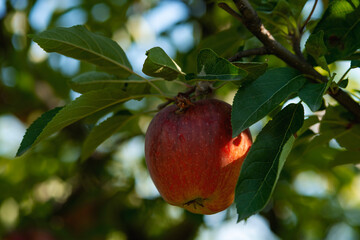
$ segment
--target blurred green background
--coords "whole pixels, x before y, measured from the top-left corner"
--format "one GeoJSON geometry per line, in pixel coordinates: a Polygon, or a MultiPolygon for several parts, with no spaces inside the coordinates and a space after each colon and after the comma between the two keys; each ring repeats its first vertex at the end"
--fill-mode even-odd
{"type": "MultiPolygon", "coordinates": [[[[26,36],[59,26],[68,27],[83,23],[89,30],[112,38],[125,50],[136,72],[141,73],[146,51],[155,46],[161,46],[186,72],[195,72],[196,54],[200,49],[209,47],[225,58],[231,56],[240,48],[248,48],[259,44],[242,26],[212,1],[185,1],[107,0],[103,1],[87,0],[0,0],[0,239],[34,239],[38,240],[61,239],[96,239],[103,240],[142,239],[212,239],[217,240],[254,239],[360,239],[360,177],[358,165],[330,166],[326,163],[338,146],[335,142],[304,150],[307,140],[298,142],[283,171],[272,200],[263,212],[236,225],[236,209],[232,207],[225,211],[211,216],[194,215],[167,204],[160,198],[147,172],[143,154],[144,134],[151,117],[142,117],[134,121],[123,131],[115,134],[98,148],[97,152],[83,163],[79,159],[83,140],[97,119],[89,119],[72,125],[43,142],[22,157],[13,158],[27,127],[45,111],[64,104],[77,97],[77,93],[70,91],[66,81],[80,73],[95,69],[91,65],[53,53],[47,54],[26,36]]],[[[123,107],[134,112],[154,110],[160,102],[156,99],[126,102],[123,107]]],[[[235,87],[227,86],[216,92],[216,97],[231,102],[236,91],[235,87]]],[[[253,58],[254,61],[266,60],[271,68],[285,65],[281,62],[270,56],[253,58]]],[[[349,66],[349,62],[340,62],[330,66],[341,74],[349,66]]],[[[320,17],[328,1],[321,1],[313,17],[314,22],[320,17]]],[[[359,72],[353,71],[350,78],[352,86],[358,86],[359,72]]],[[[175,94],[180,90],[179,85],[171,84],[166,87],[175,94]]],[[[303,12],[304,19],[312,6],[313,1],[308,1],[303,12]]],[[[262,121],[251,128],[254,137],[262,126],[262,121]]]]}

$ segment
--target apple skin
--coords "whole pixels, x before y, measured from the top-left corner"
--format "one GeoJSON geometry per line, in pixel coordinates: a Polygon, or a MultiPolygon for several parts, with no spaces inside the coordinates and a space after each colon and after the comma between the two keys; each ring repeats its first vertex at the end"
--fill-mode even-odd
{"type": "Polygon", "coordinates": [[[175,105],[168,106],[157,113],[148,127],[145,139],[145,159],[152,179],[163,199],[170,204],[184,208],[191,212],[199,214],[213,214],[226,209],[233,203],[236,184],[240,173],[241,166],[252,144],[251,132],[247,129],[236,137],[232,139],[231,114],[231,105],[217,99],[208,99],[195,102],[182,112],[178,112],[179,108],[175,105]]]}

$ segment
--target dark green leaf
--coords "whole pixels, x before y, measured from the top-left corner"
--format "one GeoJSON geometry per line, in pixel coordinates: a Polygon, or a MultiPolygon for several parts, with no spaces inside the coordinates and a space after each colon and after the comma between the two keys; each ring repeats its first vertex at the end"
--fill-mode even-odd
{"type": "Polygon", "coordinates": [[[352,122],[353,116],[347,110],[340,106],[336,106],[334,107],[328,107],[324,116],[322,119],[320,126],[320,136],[328,135],[330,139],[336,139],[340,146],[346,148],[347,150],[358,151],[360,150],[360,125],[352,122]]]}
{"type": "Polygon", "coordinates": [[[321,30],[320,31],[314,34],[310,35],[310,36],[307,41],[305,47],[306,51],[315,58],[315,59],[321,57],[319,56],[324,56],[327,52],[327,48],[324,42],[324,32],[325,31],[321,30]]]}
{"type": "Polygon", "coordinates": [[[274,22],[278,25],[289,25],[289,22],[293,22],[294,20],[293,12],[290,10],[291,8],[288,1],[284,0],[280,0],[276,1],[276,4],[273,9],[265,9],[262,11],[258,11],[259,16],[266,22],[272,23],[270,26],[271,28],[274,22]]]}
{"type": "Polygon", "coordinates": [[[120,77],[128,77],[133,71],[125,53],[119,45],[114,41],[101,35],[95,34],[89,31],[83,26],[78,25],[68,28],[60,27],[48,30],[38,34],[31,36],[34,41],[40,45],[46,52],[56,52],[72,58],[89,62],[99,67],[104,71],[118,75],[120,77]]]}
{"type": "Polygon", "coordinates": [[[311,111],[315,112],[319,110],[321,106],[322,102],[322,98],[325,93],[326,93],[327,89],[327,83],[321,83],[323,84],[317,83],[313,83],[307,82],[299,91],[299,97],[308,105],[311,110],[311,111]]]}
{"type": "Polygon", "coordinates": [[[293,136],[302,126],[304,118],[304,111],[301,104],[290,104],[275,116],[262,130],[257,137],[250,150],[242,166],[240,176],[236,188],[235,195],[235,199],[238,215],[238,221],[245,219],[263,209],[269,200],[273,191],[286,158],[290,151],[295,138],[293,136]]]}
{"type": "Polygon", "coordinates": [[[289,9],[291,9],[289,4],[288,1],[284,0],[278,0],[277,3],[277,4],[273,10],[272,13],[276,15],[285,16],[289,17],[292,16],[292,11],[289,11],[289,9]]]}
{"type": "Polygon", "coordinates": [[[338,85],[340,88],[346,88],[348,84],[349,80],[347,79],[345,79],[341,81],[338,85]]]}
{"type": "Polygon", "coordinates": [[[346,164],[359,164],[360,162],[360,151],[342,151],[337,154],[336,153],[335,159],[329,164],[333,167],[346,164]]]}
{"type": "Polygon", "coordinates": [[[164,50],[159,47],[154,47],[146,52],[147,57],[144,63],[142,71],[149,76],[158,77],[164,78],[164,79],[168,80],[172,80],[176,79],[179,75],[184,75],[180,68],[173,59],[172,59],[166,54],[164,50]]]}
{"type": "Polygon", "coordinates": [[[233,103],[231,123],[232,121],[233,137],[238,135],[247,128],[264,117],[273,110],[291,94],[298,91],[302,87],[306,80],[300,73],[293,69],[289,68],[276,68],[268,71],[256,80],[240,88],[236,94],[233,103]]]}
{"type": "Polygon", "coordinates": [[[356,53],[351,54],[351,55],[346,57],[346,58],[343,59],[346,60],[360,60],[360,52],[358,51],[354,52],[356,53]]]}
{"type": "Polygon", "coordinates": [[[27,130],[25,134],[18,150],[16,154],[16,156],[20,156],[21,155],[28,150],[35,141],[36,139],[48,124],[62,108],[63,107],[58,107],[46,112],[40,116],[37,120],[35,120],[27,130]]]}
{"type": "Polygon", "coordinates": [[[360,6],[360,0],[338,0],[336,1],[331,1],[322,18],[314,30],[313,35],[321,31],[324,31],[324,41],[327,48],[328,52],[325,56],[327,61],[329,64],[335,61],[349,56],[357,50],[360,46],[360,6]]]}
{"type": "Polygon", "coordinates": [[[360,155],[360,126],[358,123],[357,125],[350,126],[349,125],[347,129],[346,127],[343,132],[338,134],[335,139],[339,144],[341,146],[347,149],[348,150],[355,151],[359,151],[359,157],[360,155]]]}
{"type": "Polygon", "coordinates": [[[113,80],[117,78],[113,75],[108,74],[103,72],[97,72],[94,71],[90,72],[86,72],[80,75],[73,78],[68,82],[71,89],[77,92],[81,93],[85,93],[91,91],[100,89],[108,87],[112,87],[119,88],[119,86],[124,83],[122,83],[117,80],[113,80]]]}
{"type": "Polygon", "coordinates": [[[247,71],[248,75],[246,77],[243,81],[246,82],[251,81],[256,79],[265,73],[268,65],[267,63],[251,62],[232,62],[234,65],[246,71],[247,71]]]}
{"type": "Polygon", "coordinates": [[[203,49],[211,49],[220,56],[225,57],[229,57],[233,55],[238,50],[239,46],[244,45],[245,40],[252,36],[250,32],[243,26],[236,25],[236,27],[232,27],[223,31],[221,31],[215,34],[210,35],[204,39],[198,44],[197,48],[188,55],[184,64],[188,72],[196,72],[196,59],[199,53],[203,49]]]}
{"type": "Polygon", "coordinates": [[[240,82],[249,74],[244,70],[236,66],[227,60],[218,56],[215,52],[210,49],[204,49],[199,53],[197,61],[197,68],[198,74],[192,76],[192,79],[200,79],[217,80],[236,81],[240,82]]]}
{"type": "Polygon", "coordinates": [[[69,83],[70,88],[75,91],[81,93],[108,88],[119,89],[124,91],[130,94],[140,94],[148,92],[149,87],[150,87],[146,80],[140,80],[136,79],[132,80],[129,79],[125,80],[119,80],[116,76],[112,75],[102,72],[97,72],[93,71],[91,72],[87,72],[80,75],[70,80],[69,83]]]}
{"type": "Polygon", "coordinates": [[[304,120],[304,123],[302,127],[298,132],[298,136],[299,136],[306,132],[309,128],[310,127],[317,123],[319,123],[319,118],[317,116],[313,115],[304,120]]]}
{"type": "MultiPolygon", "coordinates": [[[[23,143],[22,149],[28,149],[42,140],[47,137],[67,126],[92,114],[119,103],[127,101],[127,100],[140,98],[146,95],[134,95],[130,96],[122,90],[114,89],[105,89],[97,91],[91,91],[84,94],[79,97],[64,107],[54,116],[48,121],[46,122],[47,124],[42,128],[37,127],[39,130],[32,132],[32,134],[25,135],[23,140],[24,144],[23,143]]],[[[45,118],[49,120],[49,117],[45,118]]],[[[43,126],[43,124],[39,126],[43,126]]]]}
{"type": "Polygon", "coordinates": [[[360,67],[360,60],[352,60],[351,63],[351,68],[356,68],[360,67]]]}
{"type": "Polygon", "coordinates": [[[95,150],[100,144],[112,135],[123,128],[130,121],[134,119],[134,115],[127,111],[123,111],[111,117],[110,117],[93,128],[90,133],[85,140],[83,145],[81,158],[83,160],[89,157],[95,150]]]}
{"type": "Polygon", "coordinates": [[[302,11],[302,10],[304,7],[307,1],[308,0],[289,0],[289,3],[291,11],[292,11],[295,18],[298,18],[302,11]]]}
{"type": "Polygon", "coordinates": [[[327,52],[327,47],[326,47],[323,39],[324,37],[324,31],[321,30],[315,34],[310,35],[306,43],[305,48],[308,54],[310,54],[315,60],[317,64],[325,70],[329,72],[330,72],[325,56],[327,52]]]}

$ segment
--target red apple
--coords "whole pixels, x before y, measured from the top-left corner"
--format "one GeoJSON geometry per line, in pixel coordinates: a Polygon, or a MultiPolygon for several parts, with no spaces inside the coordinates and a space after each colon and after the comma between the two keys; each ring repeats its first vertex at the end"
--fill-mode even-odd
{"type": "Polygon", "coordinates": [[[150,175],[162,197],[170,204],[184,208],[191,212],[201,214],[213,214],[228,208],[234,200],[234,193],[241,166],[252,143],[251,133],[248,129],[232,139],[231,114],[231,106],[223,101],[212,99],[196,101],[181,112],[176,105],[168,106],[155,115],[148,128],[145,139],[145,156],[150,175]]]}

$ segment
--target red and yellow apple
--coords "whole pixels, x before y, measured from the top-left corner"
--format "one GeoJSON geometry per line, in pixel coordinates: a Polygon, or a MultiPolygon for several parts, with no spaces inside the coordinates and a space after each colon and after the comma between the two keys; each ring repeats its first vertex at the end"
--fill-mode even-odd
{"type": "Polygon", "coordinates": [[[191,212],[201,214],[213,214],[228,208],[234,200],[235,187],[240,173],[241,166],[252,143],[251,133],[248,129],[232,139],[231,114],[231,106],[223,101],[212,99],[197,101],[191,104],[187,108],[180,111],[177,105],[171,105],[158,112],[149,125],[145,139],[145,158],[152,179],[163,199],[170,204],[184,208],[191,212]]]}

